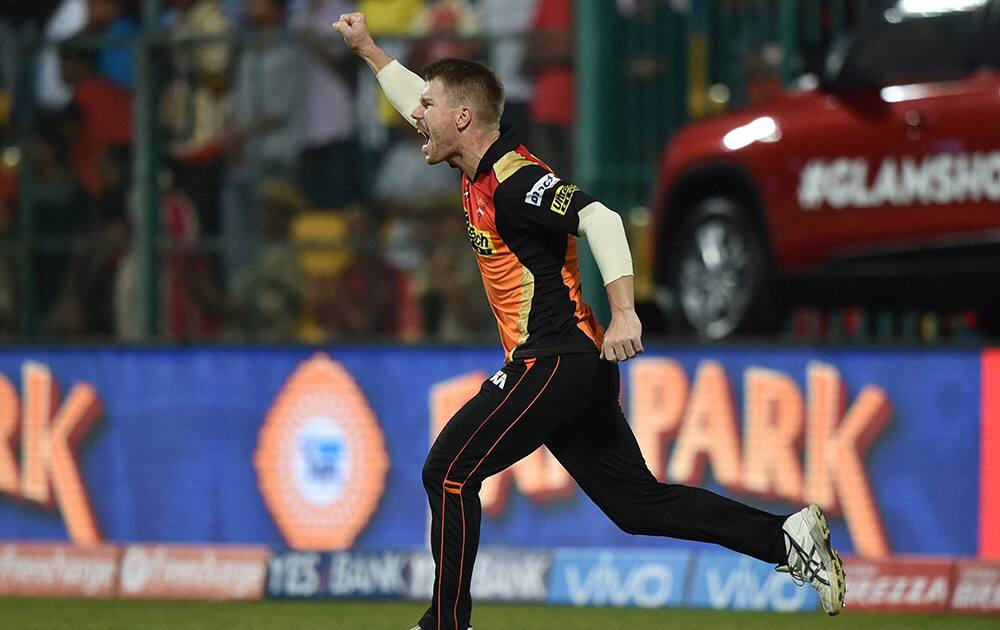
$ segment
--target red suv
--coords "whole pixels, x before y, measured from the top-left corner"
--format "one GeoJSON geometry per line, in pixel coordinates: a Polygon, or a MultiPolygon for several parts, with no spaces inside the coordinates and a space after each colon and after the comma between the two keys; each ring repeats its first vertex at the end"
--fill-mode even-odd
{"type": "Polygon", "coordinates": [[[763,107],[724,115],[689,125],[674,137],[663,154],[653,207],[656,281],[669,289],[686,322],[703,337],[719,339],[738,331],[762,331],[778,322],[783,306],[791,303],[980,308],[985,320],[1000,307],[1000,0],[898,0],[833,47],[817,87],[785,95],[763,107]]]}

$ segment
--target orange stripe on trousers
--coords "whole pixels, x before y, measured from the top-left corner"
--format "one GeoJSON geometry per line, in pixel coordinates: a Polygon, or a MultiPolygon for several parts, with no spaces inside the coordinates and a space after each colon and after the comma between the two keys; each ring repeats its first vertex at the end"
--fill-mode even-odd
{"type": "MultiPolygon", "coordinates": [[[[497,439],[487,452],[470,472],[462,483],[463,486],[500,442],[503,438],[514,426],[531,408],[544,392],[547,388],[558,369],[561,359],[557,355],[557,360],[552,372],[543,387],[528,405],[497,439]]],[[[462,517],[463,521],[460,569],[457,582],[458,588],[455,599],[454,611],[456,628],[458,627],[457,606],[460,597],[462,576],[464,569],[465,532],[464,511],[464,503],[460,495],[460,504],[462,507],[462,517]]],[[[442,533],[443,535],[444,523],[442,518],[442,533]]],[[[438,607],[440,612],[440,596],[438,602],[438,607]]],[[[440,579],[439,581],[439,594],[440,592],[440,579]]],[[[439,618],[439,628],[440,626],[440,616],[439,618]]]]}
{"type": "MultiPolygon", "coordinates": [[[[443,578],[443,559],[445,526],[446,494],[450,492],[446,485],[451,471],[454,465],[475,436],[506,402],[525,378],[534,365],[534,361],[528,361],[526,371],[514,386],[489,415],[485,418],[458,452],[446,471],[443,484],[441,519],[441,543],[439,551],[439,567],[437,599],[437,621],[439,629],[441,624],[441,602],[440,591],[443,578]]],[[[464,531],[463,533],[463,559],[464,557],[464,531]]],[[[463,484],[459,484],[459,497],[461,489],[463,484]]]]}

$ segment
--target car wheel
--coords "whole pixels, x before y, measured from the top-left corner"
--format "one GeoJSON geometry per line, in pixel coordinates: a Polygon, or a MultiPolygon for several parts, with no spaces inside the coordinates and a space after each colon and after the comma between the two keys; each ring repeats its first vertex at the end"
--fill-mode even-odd
{"type": "Polygon", "coordinates": [[[670,284],[675,302],[687,324],[700,336],[709,339],[722,339],[736,332],[766,332],[774,329],[778,316],[771,294],[768,258],[763,238],[748,218],[747,211],[737,202],[724,198],[709,198],[699,202],[694,206],[671,245],[670,284]]]}

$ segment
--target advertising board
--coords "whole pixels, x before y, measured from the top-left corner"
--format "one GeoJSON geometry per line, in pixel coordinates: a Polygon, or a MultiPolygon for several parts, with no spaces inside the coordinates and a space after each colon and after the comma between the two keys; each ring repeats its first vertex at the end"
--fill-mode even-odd
{"type": "MultiPolygon", "coordinates": [[[[420,472],[431,438],[453,410],[475,392],[501,362],[498,351],[470,348],[350,348],[319,352],[301,349],[8,350],[0,353],[0,540],[66,540],[83,544],[140,543],[248,544],[308,551],[421,549],[427,543],[427,508],[420,472]]],[[[835,543],[843,552],[875,559],[908,553],[986,557],[998,552],[996,475],[984,453],[997,450],[997,374],[996,353],[970,350],[655,348],[622,366],[624,405],[651,471],[664,482],[700,485],[775,513],[790,513],[808,501],[822,505],[830,520],[835,543]]],[[[623,535],[583,494],[544,448],[483,484],[483,545],[539,549],[560,547],[705,549],[697,543],[623,535]]]]}

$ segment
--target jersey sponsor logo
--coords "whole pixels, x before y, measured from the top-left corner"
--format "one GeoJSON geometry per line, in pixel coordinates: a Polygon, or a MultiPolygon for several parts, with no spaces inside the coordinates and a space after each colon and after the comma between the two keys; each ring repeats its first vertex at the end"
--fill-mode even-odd
{"type": "Polygon", "coordinates": [[[103,539],[77,458],[76,449],[103,413],[103,405],[94,387],[85,383],[76,383],[61,404],[59,386],[47,365],[34,361],[26,361],[22,368],[21,396],[8,378],[0,374],[0,493],[46,508],[58,507],[71,540],[80,544],[95,544],[103,539]],[[21,445],[19,468],[16,446],[19,440],[21,445]]]}
{"type": "Polygon", "coordinates": [[[320,353],[299,366],[278,395],[260,432],[254,463],[263,500],[285,540],[294,550],[336,550],[350,547],[371,519],[384,491],[386,474],[389,462],[377,417],[351,375],[338,363],[320,353]]]}
{"type": "Polygon", "coordinates": [[[573,184],[565,184],[557,188],[550,210],[561,215],[565,215],[569,207],[574,194],[579,190],[579,187],[573,184]]]}
{"type": "Polygon", "coordinates": [[[552,173],[547,173],[537,181],[525,196],[525,203],[539,207],[541,206],[544,192],[552,187],[561,180],[552,173]]]}
{"type": "Polygon", "coordinates": [[[484,256],[492,256],[497,253],[492,241],[491,235],[488,232],[475,227],[472,224],[468,219],[468,212],[466,213],[467,223],[467,231],[468,237],[474,248],[477,254],[484,256]]]}
{"type": "Polygon", "coordinates": [[[873,178],[869,176],[872,168],[867,159],[842,157],[829,160],[818,159],[809,161],[800,173],[798,192],[799,205],[804,210],[816,210],[825,205],[835,208],[868,208],[882,206],[939,205],[988,201],[1000,201],[1000,150],[986,153],[950,153],[930,155],[920,159],[907,156],[902,158],[888,157],[881,162],[873,178]]]}
{"type": "Polygon", "coordinates": [[[500,389],[504,389],[506,383],[507,375],[501,370],[492,376],[489,380],[493,383],[500,389]]]}

